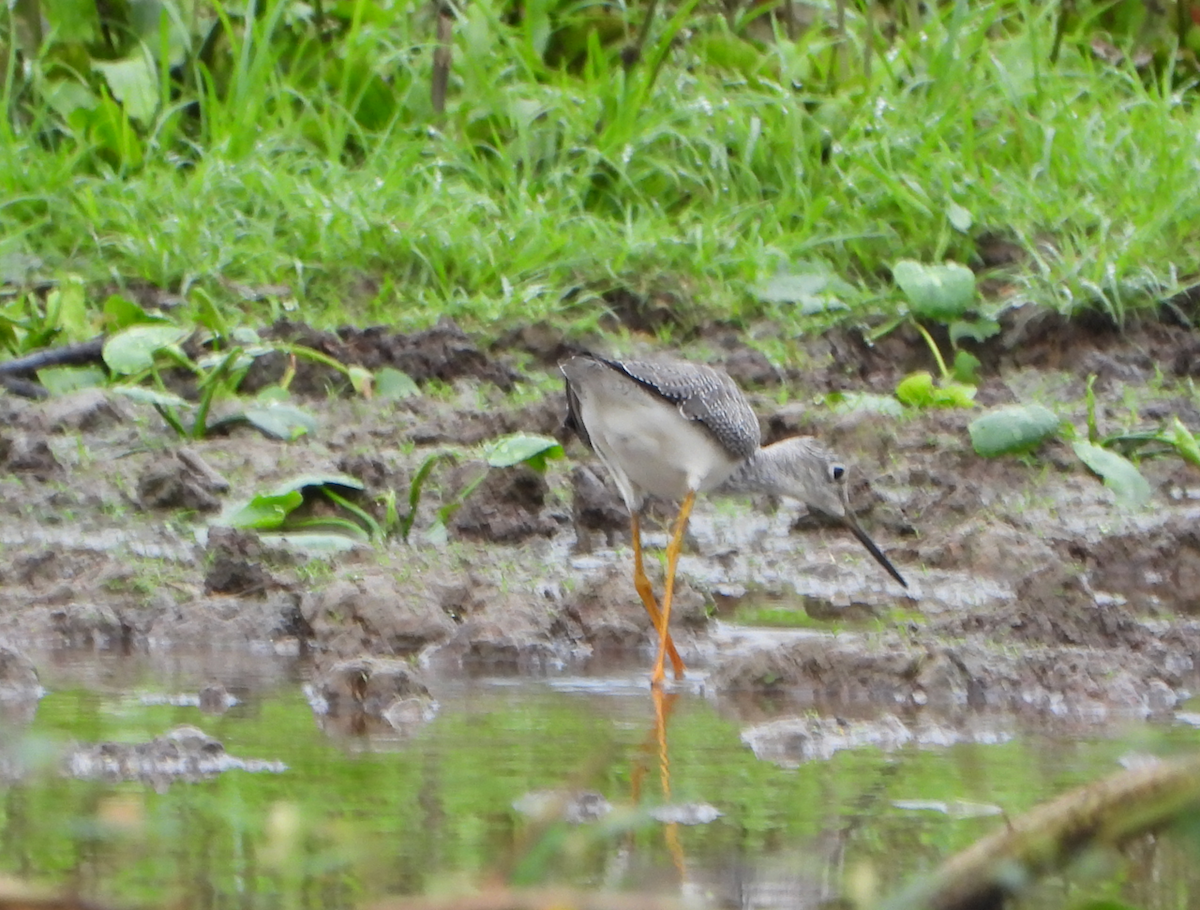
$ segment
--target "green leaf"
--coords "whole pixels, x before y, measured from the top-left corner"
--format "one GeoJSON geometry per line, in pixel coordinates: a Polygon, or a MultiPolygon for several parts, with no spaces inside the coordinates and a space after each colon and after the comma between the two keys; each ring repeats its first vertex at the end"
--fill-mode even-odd
{"type": "Polygon", "coordinates": [[[956,320],[949,325],[948,332],[951,343],[956,346],[962,339],[967,338],[981,343],[1001,332],[1001,327],[998,321],[989,317],[981,317],[973,320],[956,320]]]}
{"type": "Polygon", "coordinates": [[[525,434],[514,434],[491,442],[484,447],[484,454],[489,466],[500,468],[526,463],[539,472],[544,472],[547,460],[564,457],[563,448],[554,438],[542,436],[525,434]]]}
{"type": "Polygon", "coordinates": [[[1149,484],[1135,465],[1123,456],[1086,441],[1074,442],[1073,448],[1077,456],[1095,473],[1103,478],[1105,485],[1112,489],[1119,504],[1129,507],[1136,507],[1142,505],[1150,498],[1152,491],[1149,484]]]}
{"type": "Polygon", "coordinates": [[[272,491],[272,495],[279,495],[299,491],[309,487],[338,486],[360,491],[365,489],[364,483],[350,475],[336,473],[324,474],[311,474],[299,475],[280,484],[272,491]]]}
{"type": "Polygon", "coordinates": [[[89,319],[86,302],[86,289],[83,281],[76,276],[64,281],[47,295],[46,306],[46,314],[54,314],[54,327],[61,330],[69,342],[82,342],[94,336],[95,330],[89,319]]]}
{"type": "Polygon", "coordinates": [[[113,386],[112,391],[137,402],[165,407],[194,407],[194,403],[190,402],[176,394],[170,392],[138,386],[113,386]]]}
{"type": "Polygon", "coordinates": [[[552,29],[551,22],[551,0],[528,0],[524,6],[522,21],[525,27],[531,49],[536,57],[542,58],[545,53],[552,29]]]}
{"type": "Polygon", "coordinates": [[[983,415],[971,422],[968,429],[975,451],[985,457],[1029,452],[1058,431],[1061,421],[1051,410],[1039,405],[1017,405],[1000,408],[983,415]]]}
{"type": "Polygon", "coordinates": [[[115,334],[118,330],[140,323],[169,324],[168,320],[160,316],[150,314],[138,304],[118,294],[113,294],[106,299],[103,305],[103,320],[111,334],[115,334]]]}
{"type": "Polygon", "coordinates": [[[925,370],[911,374],[899,383],[896,390],[896,397],[906,405],[919,408],[937,407],[944,408],[960,407],[965,408],[973,408],[976,389],[972,386],[946,381],[935,383],[931,374],[925,370]]]}
{"type": "Polygon", "coordinates": [[[287,402],[291,400],[290,391],[277,385],[264,387],[255,396],[255,401],[268,406],[272,406],[279,403],[287,402]]]}
{"type": "Polygon", "coordinates": [[[953,376],[961,383],[975,385],[979,383],[978,371],[981,365],[981,361],[969,352],[964,350],[957,350],[952,369],[953,376]]]}
{"type": "Polygon", "coordinates": [[[689,50],[706,63],[716,68],[732,70],[746,77],[751,77],[763,68],[768,59],[760,49],[751,43],[726,30],[696,34],[694,42],[689,44],[689,50]]]}
{"type": "Polygon", "coordinates": [[[404,399],[419,394],[419,388],[414,380],[407,374],[392,367],[382,367],[375,375],[375,393],[378,398],[393,400],[404,399]]]}
{"type": "Polygon", "coordinates": [[[79,389],[103,386],[107,380],[107,374],[97,366],[85,366],[83,367],[48,367],[37,371],[38,381],[53,395],[62,395],[79,389]]]}
{"type": "Polygon", "coordinates": [[[791,303],[801,301],[824,291],[828,283],[828,275],[812,272],[801,274],[778,273],[753,289],[755,296],[766,302],[779,303],[791,303]]]}
{"type": "Polygon", "coordinates": [[[359,366],[352,366],[347,368],[347,375],[355,392],[360,396],[365,398],[369,398],[371,394],[373,381],[373,375],[371,371],[359,366]]]}
{"type": "Polygon", "coordinates": [[[445,457],[444,453],[434,452],[426,457],[410,481],[408,497],[408,510],[401,519],[399,529],[403,540],[407,542],[417,514],[417,509],[422,493],[423,487],[435,465],[445,457]]]}
{"type": "Polygon", "coordinates": [[[829,311],[850,309],[842,298],[854,292],[853,288],[834,273],[825,263],[817,262],[798,263],[793,272],[781,271],[753,289],[753,293],[761,300],[771,303],[792,303],[800,305],[801,314],[808,315],[829,311]]]}
{"type": "Polygon", "coordinates": [[[293,441],[303,435],[316,432],[318,425],[317,419],[311,414],[297,406],[286,404],[276,404],[263,407],[249,407],[243,413],[245,420],[268,437],[285,441],[293,441]]]}
{"type": "Polygon", "coordinates": [[[401,529],[401,517],[397,508],[397,496],[395,490],[390,489],[376,497],[376,501],[384,505],[384,519],[382,525],[385,535],[390,536],[401,529]]]}
{"type": "Polygon", "coordinates": [[[70,78],[50,78],[44,80],[41,93],[41,97],[56,114],[65,119],[77,110],[91,110],[98,106],[99,100],[95,93],[86,85],[72,77],[70,78]]]}
{"type": "Polygon", "coordinates": [[[874,413],[892,417],[900,417],[904,414],[903,405],[895,397],[870,393],[850,392],[835,392],[827,396],[827,403],[839,413],[858,412],[874,413]]]}
{"type": "Polygon", "coordinates": [[[188,335],[189,330],[168,324],[140,324],[129,326],[106,340],[103,350],[103,359],[112,372],[127,375],[142,372],[154,365],[155,355],[164,348],[177,344],[188,335]]]}
{"type": "Polygon", "coordinates": [[[961,383],[942,381],[937,386],[934,403],[936,407],[969,409],[974,407],[974,400],[977,390],[975,386],[961,383]]]}
{"type": "Polygon", "coordinates": [[[242,504],[236,505],[223,514],[217,523],[239,528],[264,529],[272,529],[281,527],[290,512],[299,507],[303,502],[303,495],[298,489],[285,492],[259,495],[242,504]]]}
{"type": "Polygon", "coordinates": [[[927,265],[911,260],[901,260],[893,266],[893,278],[908,299],[910,308],[914,315],[944,323],[948,323],[964,314],[975,301],[975,277],[972,271],[964,266],[951,262],[939,265],[927,265]]]}
{"type": "Polygon", "coordinates": [[[934,395],[934,383],[932,374],[927,371],[921,371],[909,375],[898,384],[896,390],[896,397],[903,403],[915,407],[927,407],[933,403],[934,395]]]}
{"type": "Polygon", "coordinates": [[[92,68],[101,74],[114,98],[119,101],[128,116],[146,125],[154,118],[158,101],[158,91],[157,76],[153,67],[139,48],[132,56],[125,59],[112,61],[92,60],[92,68]]]}
{"type": "MultiPolygon", "coordinates": [[[[228,357],[228,351],[215,351],[204,355],[196,360],[196,366],[205,371],[211,370],[223,364],[228,357]]],[[[230,365],[226,368],[227,372],[235,372],[239,370],[247,369],[261,352],[253,352],[238,348],[238,355],[230,365]]]]}
{"type": "Polygon", "coordinates": [[[1195,465],[1200,466],[1200,442],[1194,434],[1190,432],[1178,417],[1174,415],[1170,434],[1167,438],[1179,453],[1181,457],[1195,465]]]}
{"type": "Polygon", "coordinates": [[[969,210],[959,204],[951,202],[947,207],[946,212],[947,217],[951,225],[957,230],[963,233],[967,233],[973,225],[973,217],[969,210]]]}

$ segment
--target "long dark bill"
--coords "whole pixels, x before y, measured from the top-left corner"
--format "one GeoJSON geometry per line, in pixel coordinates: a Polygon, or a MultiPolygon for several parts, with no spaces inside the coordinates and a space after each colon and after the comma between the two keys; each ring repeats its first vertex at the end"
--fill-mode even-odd
{"type": "Polygon", "coordinates": [[[851,511],[847,508],[844,519],[845,524],[881,566],[896,580],[907,589],[907,583],[897,570],[878,547],[861,527],[851,511]]]}

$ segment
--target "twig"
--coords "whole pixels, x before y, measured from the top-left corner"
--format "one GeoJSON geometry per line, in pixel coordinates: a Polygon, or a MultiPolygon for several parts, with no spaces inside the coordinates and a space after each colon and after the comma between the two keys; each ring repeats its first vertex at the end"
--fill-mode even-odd
{"type": "Polygon", "coordinates": [[[431,98],[433,110],[439,117],[444,114],[447,89],[451,63],[453,19],[452,11],[448,5],[440,0],[434,0],[437,9],[436,44],[433,56],[433,67],[431,85],[431,98]]]}
{"type": "Polygon", "coordinates": [[[885,906],[886,910],[921,908],[928,910],[962,910],[980,907],[996,907],[1040,876],[1060,868],[1087,848],[1103,846],[1114,847],[1161,828],[1200,806],[1200,758],[1190,758],[1122,772],[1072,791],[1034,809],[949,859],[929,878],[885,906]]]}
{"type": "Polygon", "coordinates": [[[643,50],[656,14],[658,0],[650,0],[645,16],[634,45],[628,46],[622,51],[621,56],[624,67],[627,71],[642,59],[643,50]]]}

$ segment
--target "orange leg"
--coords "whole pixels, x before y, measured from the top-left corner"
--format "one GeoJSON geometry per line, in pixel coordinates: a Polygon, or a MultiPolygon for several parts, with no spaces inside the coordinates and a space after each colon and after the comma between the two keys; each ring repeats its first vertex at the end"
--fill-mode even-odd
{"type": "Polygon", "coordinates": [[[667,570],[664,595],[661,612],[660,637],[660,647],[651,679],[652,686],[660,686],[664,678],[664,662],[669,640],[668,627],[673,597],[677,563],[682,547],[683,538],[696,497],[695,491],[690,491],[682,502],[667,551],[667,570]]]}
{"type": "Polygon", "coordinates": [[[673,666],[675,678],[679,680],[684,678],[685,667],[667,630],[663,626],[661,614],[654,596],[651,582],[645,574],[640,536],[640,524],[639,517],[636,512],[631,515],[632,540],[635,564],[634,579],[635,586],[649,615],[655,630],[659,633],[661,642],[665,632],[665,645],[673,666]]]}

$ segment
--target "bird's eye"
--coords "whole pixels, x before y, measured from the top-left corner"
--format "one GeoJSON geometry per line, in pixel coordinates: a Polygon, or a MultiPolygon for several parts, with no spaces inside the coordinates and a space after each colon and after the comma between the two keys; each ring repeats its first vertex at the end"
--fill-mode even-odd
{"type": "Polygon", "coordinates": [[[831,464],[829,468],[831,479],[836,482],[842,482],[845,475],[845,467],[840,464],[831,464]]]}

